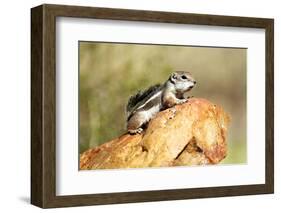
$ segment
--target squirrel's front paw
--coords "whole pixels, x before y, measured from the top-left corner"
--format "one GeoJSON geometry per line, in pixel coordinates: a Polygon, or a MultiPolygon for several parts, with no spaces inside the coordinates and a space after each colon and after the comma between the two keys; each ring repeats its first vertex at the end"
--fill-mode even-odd
{"type": "Polygon", "coordinates": [[[143,128],[140,128],[136,129],[133,130],[131,129],[127,131],[131,134],[141,134],[143,130],[143,128]]]}
{"type": "Polygon", "coordinates": [[[177,101],[177,104],[182,104],[187,102],[189,100],[185,99],[181,99],[177,101]]]}

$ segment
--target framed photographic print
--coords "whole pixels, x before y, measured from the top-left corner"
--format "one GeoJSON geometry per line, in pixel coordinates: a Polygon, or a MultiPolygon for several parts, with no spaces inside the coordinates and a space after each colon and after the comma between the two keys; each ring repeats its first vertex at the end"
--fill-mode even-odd
{"type": "Polygon", "coordinates": [[[31,203],[43,208],[168,200],[274,193],[274,185],[274,24],[273,19],[193,14],[55,5],[42,5],[31,9],[31,124],[31,203]]]}

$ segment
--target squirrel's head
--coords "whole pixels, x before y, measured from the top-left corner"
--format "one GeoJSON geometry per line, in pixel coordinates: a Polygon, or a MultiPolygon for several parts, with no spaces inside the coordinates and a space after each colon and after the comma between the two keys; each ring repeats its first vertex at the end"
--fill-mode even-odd
{"type": "Polygon", "coordinates": [[[169,79],[170,82],[175,85],[175,89],[180,92],[186,92],[190,90],[195,86],[196,82],[189,72],[183,71],[177,71],[172,73],[169,79]]]}

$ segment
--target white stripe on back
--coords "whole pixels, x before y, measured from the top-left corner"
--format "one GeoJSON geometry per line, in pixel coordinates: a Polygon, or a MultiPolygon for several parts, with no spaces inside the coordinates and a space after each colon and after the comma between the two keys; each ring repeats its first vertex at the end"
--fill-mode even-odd
{"type": "Polygon", "coordinates": [[[159,91],[151,97],[143,104],[136,109],[142,108],[146,103],[147,103],[158,96],[161,95],[162,91],[159,91]]]}

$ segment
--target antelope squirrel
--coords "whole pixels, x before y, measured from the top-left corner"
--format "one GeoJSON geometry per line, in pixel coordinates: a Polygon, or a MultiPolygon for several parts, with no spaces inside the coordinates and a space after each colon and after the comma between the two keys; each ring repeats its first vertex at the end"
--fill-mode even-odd
{"type": "Polygon", "coordinates": [[[184,97],[184,94],[192,89],[196,83],[196,82],[193,78],[189,72],[181,71],[177,71],[172,73],[166,82],[162,84],[158,84],[154,85],[143,91],[139,91],[134,95],[129,98],[126,108],[127,120],[127,129],[130,134],[134,134],[141,133],[144,127],[159,111],[175,106],[175,105],[184,103],[189,99],[184,97]]]}

